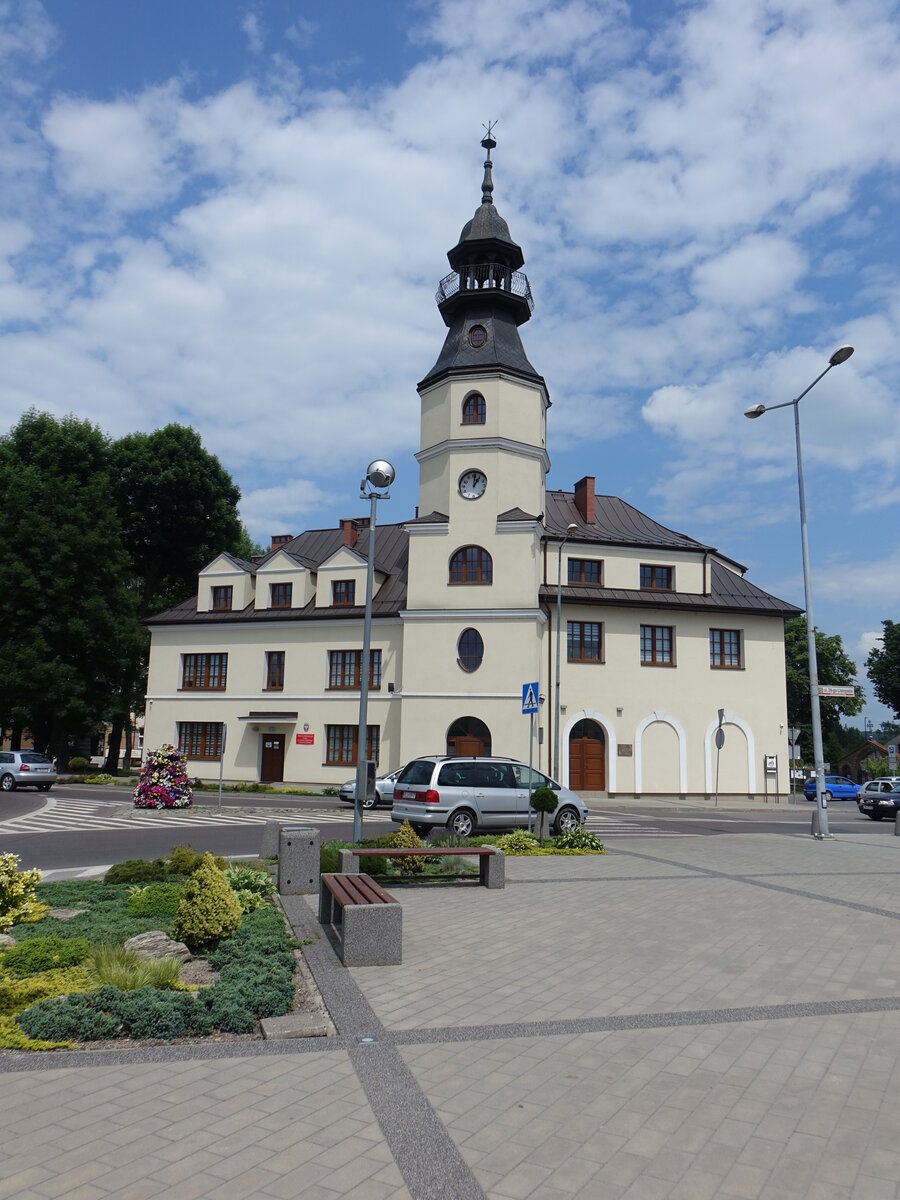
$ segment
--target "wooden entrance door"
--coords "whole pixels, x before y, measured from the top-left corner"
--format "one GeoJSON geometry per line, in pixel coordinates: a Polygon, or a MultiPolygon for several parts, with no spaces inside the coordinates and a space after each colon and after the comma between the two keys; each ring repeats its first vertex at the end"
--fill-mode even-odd
{"type": "Polygon", "coordinates": [[[605,768],[605,740],[602,728],[596,722],[584,720],[577,723],[573,729],[569,741],[569,787],[575,791],[601,791],[606,789],[605,768]]]}
{"type": "Polygon", "coordinates": [[[283,782],[283,771],[285,747],[285,734],[262,734],[262,750],[260,776],[261,783],[283,782]]]}
{"type": "Polygon", "coordinates": [[[456,736],[452,743],[452,754],[456,756],[484,756],[486,752],[484,739],[474,737],[456,736]]]}

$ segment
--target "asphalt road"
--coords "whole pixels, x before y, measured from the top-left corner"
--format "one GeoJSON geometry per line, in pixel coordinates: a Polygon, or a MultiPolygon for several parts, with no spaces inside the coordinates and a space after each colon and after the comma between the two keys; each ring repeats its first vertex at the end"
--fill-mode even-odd
{"type": "MultiPolygon", "coordinates": [[[[0,797],[0,851],[19,854],[23,866],[37,866],[46,871],[90,869],[135,857],[151,858],[167,854],[175,844],[190,843],[193,847],[232,857],[255,855],[259,851],[265,815],[261,810],[309,813],[311,822],[318,821],[324,840],[349,840],[352,835],[352,809],[333,798],[318,797],[224,794],[220,813],[215,792],[199,794],[185,824],[179,824],[179,814],[148,814],[158,823],[142,825],[146,814],[132,814],[130,789],[59,784],[50,795],[24,790],[0,797]]],[[[753,811],[744,812],[676,811],[630,805],[626,808],[611,802],[593,806],[587,825],[608,843],[620,836],[690,837],[750,833],[771,833],[794,836],[809,835],[812,805],[782,806],[777,812],[753,811]]],[[[893,821],[870,822],[849,802],[829,806],[830,830],[839,837],[863,833],[893,836],[893,821]]],[[[395,829],[385,808],[365,813],[364,826],[367,837],[395,829]]]]}

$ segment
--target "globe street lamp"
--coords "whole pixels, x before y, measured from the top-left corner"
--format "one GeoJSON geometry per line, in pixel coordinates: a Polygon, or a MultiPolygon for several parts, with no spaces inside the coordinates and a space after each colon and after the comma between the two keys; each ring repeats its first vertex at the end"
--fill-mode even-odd
{"type": "Polygon", "coordinates": [[[361,499],[370,499],[370,515],[363,644],[360,668],[360,691],[356,791],[354,809],[353,842],[358,842],[362,836],[362,823],[363,801],[368,789],[367,728],[367,712],[371,656],[370,652],[377,500],[389,498],[389,488],[395,477],[394,467],[385,460],[375,460],[368,465],[365,478],[361,482],[361,499]]]}
{"type": "Polygon", "coordinates": [[[794,400],[775,405],[754,405],[745,410],[745,416],[753,420],[772,410],[792,406],[794,410],[794,418],[801,527],[802,557],[808,642],[808,659],[814,756],[816,779],[816,815],[814,836],[820,839],[829,836],[827,809],[823,798],[824,776],[825,772],[822,736],[814,620],[811,587],[805,497],[802,464],[799,413],[799,402],[832,368],[845,362],[854,352],[853,346],[844,346],[833,353],[824,371],[794,400]]]}
{"type": "Polygon", "coordinates": [[[559,731],[560,709],[560,658],[561,636],[561,557],[563,548],[572,533],[578,531],[578,524],[570,523],[558,549],[558,569],[556,611],[556,650],[554,704],[554,739],[553,762],[553,779],[560,784],[560,735],[559,731]]]}

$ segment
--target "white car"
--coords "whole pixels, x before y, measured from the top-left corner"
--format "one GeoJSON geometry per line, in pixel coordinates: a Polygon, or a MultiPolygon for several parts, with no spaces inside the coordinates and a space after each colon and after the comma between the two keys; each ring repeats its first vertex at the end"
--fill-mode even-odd
{"type": "Polygon", "coordinates": [[[45,755],[33,750],[0,751],[0,790],[7,792],[26,787],[34,787],[41,791],[49,791],[57,779],[57,770],[53,762],[45,755]]]}
{"type": "MultiPolygon", "coordinates": [[[[366,797],[363,801],[363,808],[368,809],[379,806],[392,804],[394,795],[394,785],[403,768],[399,768],[386,776],[375,778],[376,797],[374,801],[366,797]]],[[[354,804],[356,799],[356,779],[355,777],[341,786],[339,793],[340,800],[344,802],[354,804]]]]}

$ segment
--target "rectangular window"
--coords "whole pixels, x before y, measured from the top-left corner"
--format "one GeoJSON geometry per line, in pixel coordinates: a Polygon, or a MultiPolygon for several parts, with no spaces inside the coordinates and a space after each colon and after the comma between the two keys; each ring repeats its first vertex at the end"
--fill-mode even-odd
{"type": "Polygon", "coordinates": [[[674,627],[641,625],[640,629],[641,649],[641,665],[674,665],[673,651],[674,645],[674,627]]]}
{"type": "Polygon", "coordinates": [[[710,667],[725,669],[738,669],[742,668],[741,641],[740,630],[716,629],[709,629],[710,667]]]}
{"type": "Polygon", "coordinates": [[[355,580],[335,580],[332,584],[332,604],[335,606],[351,606],[355,604],[355,580]]]}
{"type": "MultiPolygon", "coordinates": [[[[353,765],[357,763],[358,725],[326,725],[326,765],[353,765]]],[[[367,726],[367,737],[366,758],[378,761],[380,748],[380,726],[367,726]]]]}
{"type": "Polygon", "coordinates": [[[266,690],[283,690],[284,684],[285,652],[281,651],[275,651],[266,653],[266,690]]]}
{"type": "Polygon", "coordinates": [[[212,611],[230,611],[232,608],[233,586],[216,586],[211,589],[212,611]]]}
{"type": "Polygon", "coordinates": [[[596,622],[567,622],[567,647],[568,661],[601,662],[602,658],[601,624],[596,622]]]}
{"type": "Polygon", "coordinates": [[[290,608],[292,605],[292,583],[271,583],[270,604],[270,608],[290,608]]]}
{"type": "Polygon", "coordinates": [[[671,566],[645,565],[640,566],[640,586],[642,590],[660,590],[669,591],[673,590],[674,570],[671,566]]]}
{"type": "Polygon", "coordinates": [[[213,654],[183,654],[182,689],[193,690],[224,690],[226,686],[228,653],[215,653],[213,654]]]}
{"type": "MultiPolygon", "coordinates": [[[[329,651],[329,689],[360,689],[362,650],[357,650],[329,651]]],[[[380,649],[370,649],[370,670],[369,687],[374,690],[379,690],[381,685],[382,653],[380,649]]]]}
{"type": "Polygon", "coordinates": [[[217,722],[202,723],[198,722],[178,722],[178,750],[190,759],[208,759],[215,760],[220,757],[222,748],[222,724],[217,722]]]}
{"type": "Polygon", "coordinates": [[[588,584],[601,585],[601,560],[568,558],[568,584],[588,584]]]}

